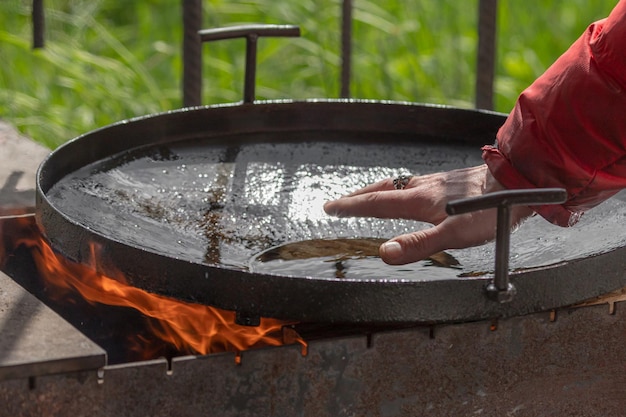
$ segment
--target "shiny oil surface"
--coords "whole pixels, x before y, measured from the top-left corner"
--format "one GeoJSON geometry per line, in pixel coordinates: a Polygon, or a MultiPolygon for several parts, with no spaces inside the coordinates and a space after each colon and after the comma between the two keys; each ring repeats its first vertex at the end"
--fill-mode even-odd
{"type": "MultiPolygon", "coordinates": [[[[334,255],[279,262],[257,262],[258,255],[270,249],[298,241],[345,238],[384,239],[430,226],[423,223],[404,220],[360,218],[339,219],[326,215],[322,208],[324,202],[381,179],[407,173],[417,175],[481,164],[480,149],[473,146],[454,146],[432,143],[385,143],[385,138],[366,144],[359,144],[352,141],[290,141],[290,137],[282,137],[275,143],[246,143],[218,144],[200,140],[136,149],[82,168],[59,181],[47,194],[50,201],[64,213],[91,230],[120,242],[187,261],[240,270],[249,270],[291,276],[313,276],[325,278],[428,280],[446,279],[494,270],[493,244],[449,252],[460,264],[453,267],[439,267],[426,260],[406,267],[384,265],[377,256],[357,257],[343,260],[339,275],[334,255]]],[[[626,195],[622,192],[584,216],[578,225],[568,229],[553,226],[538,216],[530,219],[511,237],[511,269],[538,267],[598,254],[623,246],[626,240],[626,195]]]]}

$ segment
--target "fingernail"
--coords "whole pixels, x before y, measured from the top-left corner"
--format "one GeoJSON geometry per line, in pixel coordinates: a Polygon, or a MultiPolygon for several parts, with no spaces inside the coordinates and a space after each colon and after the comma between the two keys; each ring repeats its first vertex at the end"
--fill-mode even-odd
{"type": "Polygon", "coordinates": [[[385,242],[381,247],[381,249],[388,258],[392,258],[396,259],[401,257],[403,254],[401,245],[398,242],[394,241],[388,241],[390,242],[385,242]]]}
{"type": "Polygon", "coordinates": [[[336,209],[333,209],[331,200],[323,205],[323,210],[329,215],[336,215],[336,209]]]}

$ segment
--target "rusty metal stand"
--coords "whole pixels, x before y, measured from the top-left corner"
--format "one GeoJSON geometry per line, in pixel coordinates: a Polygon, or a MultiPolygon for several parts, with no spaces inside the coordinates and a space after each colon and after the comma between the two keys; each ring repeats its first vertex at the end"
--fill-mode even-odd
{"type": "Polygon", "coordinates": [[[199,34],[202,24],[202,0],[183,0],[182,4],[183,16],[183,107],[201,106],[202,85],[201,70],[201,43],[199,34]]]}
{"type": "Polygon", "coordinates": [[[87,371],[37,377],[0,380],[0,400],[7,415],[36,416],[46,415],[137,416],[207,415],[242,416],[462,416],[478,415],[493,416],[615,416],[622,415],[626,388],[626,375],[621,367],[626,358],[622,347],[626,324],[621,302],[613,316],[604,305],[540,313],[492,322],[484,321],[408,329],[365,336],[342,337],[311,342],[305,357],[297,345],[245,351],[238,366],[234,352],[200,357],[178,357],[170,364],[164,359],[104,367],[100,372],[87,371]]]}
{"type": "Polygon", "coordinates": [[[493,90],[495,63],[497,0],[480,0],[479,4],[478,23],[478,46],[475,95],[475,108],[492,110],[494,106],[493,99],[493,90]]]}
{"type": "Polygon", "coordinates": [[[33,49],[42,48],[44,47],[44,29],[45,25],[44,18],[44,9],[43,0],[33,0],[32,7],[32,17],[33,39],[33,49]]]}
{"type": "Polygon", "coordinates": [[[342,57],[341,78],[341,88],[340,97],[345,98],[350,98],[351,66],[351,58],[352,50],[351,46],[352,38],[352,16],[353,4],[352,0],[343,0],[342,5],[342,15],[341,38],[342,57]]]}

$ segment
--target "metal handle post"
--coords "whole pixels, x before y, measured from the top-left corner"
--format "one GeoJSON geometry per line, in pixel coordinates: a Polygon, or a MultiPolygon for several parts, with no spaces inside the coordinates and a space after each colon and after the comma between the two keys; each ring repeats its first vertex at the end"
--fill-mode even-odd
{"type": "Polygon", "coordinates": [[[243,25],[223,28],[207,29],[199,31],[201,42],[238,38],[246,38],[246,56],[245,73],[244,92],[243,103],[252,103],[255,98],[255,84],[256,70],[257,44],[258,38],[263,36],[270,37],[296,37],[300,36],[300,30],[298,26],[288,25],[243,25]]]}
{"type": "Polygon", "coordinates": [[[565,202],[567,198],[566,190],[559,188],[546,188],[544,189],[530,189],[501,191],[449,202],[446,207],[446,212],[450,215],[462,214],[497,207],[496,246],[494,280],[486,287],[486,293],[489,298],[500,303],[511,302],[516,292],[515,288],[510,281],[508,271],[509,265],[510,227],[511,207],[517,205],[533,205],[556,204],[565,202]]]}

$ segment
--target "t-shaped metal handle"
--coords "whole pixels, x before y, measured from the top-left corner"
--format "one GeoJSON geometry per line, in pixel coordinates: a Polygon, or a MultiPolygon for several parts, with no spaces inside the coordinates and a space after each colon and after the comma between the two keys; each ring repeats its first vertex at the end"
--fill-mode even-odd
{"type": "Polygon", "coordinates": [[[531,205],[558,204],[567,201],[567,191],[560,188],[545,188],[543,189],[529,189],[500,191],[469,198],[452,201],[446,205],[446,212],[450,215],[462,214],[485,209],[497,208],[496,250],[495,257],[495,268],[494,279],[486,288],[487,295],[490,299],[503,303],[511,301],[516,293],[515,287],[510,283],[508,271],[509,266],[510,218],[510,208],[515,205],[531,205]]]}
{"type": "Polygon", "coordinates": [[[245,25],[241,26],[237,26],[211,29],[207,29],[199,31],[201,42],[246,37],[246,59],[243,103],[252,103],[255,98],[256,57],[257,55],[257,41],[260,36],[273,37],[300,37],[300,30],[298,26],[288,25],[245,25]]]}

